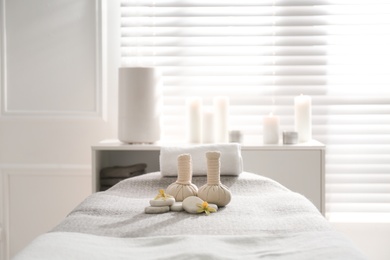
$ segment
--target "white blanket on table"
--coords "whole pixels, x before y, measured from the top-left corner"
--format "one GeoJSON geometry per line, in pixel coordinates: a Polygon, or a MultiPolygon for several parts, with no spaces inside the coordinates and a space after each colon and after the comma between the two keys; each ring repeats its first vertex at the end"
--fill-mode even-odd
{"type": "Polygon", "coordinates": [[[350,243],[341,237],[336,237],[332,231],[319,233],[315,232],[306,232],[294,234],[279,235],[225,236],[174,236],[127,238],[106,237],[79,233],[61,232],[48,233],[39,237],[28,247],[13,260],[21,260],[67,259],[78,260],[92,259],[96,260],[117,259],[138,259],[142,260],[161,259],[171,260],[176,259],[197,259],[201,260],[214,259],[222,260],[253,259],[276,259],[303,260],[307,259],[348,260],[366,259],[354,250],[350,243]]]}
{"type": "MultiPolygon", "coordinates": [[[[329,224],[312,204],[301,195],[290,191],[274,181],[257,175],[243,172],[239,177],[221,176],[222,183],[229,187],[233,195],[231,203],[208,216],[201,214],[190,214],[183,212],[170,212],[156,215],[143,213],[144,207],[148,206],[148,201],[157,194],[158,189],[165,188],[177,178],[162,177],[159,173],[148,174],[123,181],[107,191],[91,195],[73,211],[52,232],[39,237],[14,259],[75,259],[120,259],[124,258],[141,259],[253,259],[364,259],[356,248],[332,229],[329,224]]],[[[193,182],[199,187],[207,182],[205,176],[193,177],[193,182]]]]}

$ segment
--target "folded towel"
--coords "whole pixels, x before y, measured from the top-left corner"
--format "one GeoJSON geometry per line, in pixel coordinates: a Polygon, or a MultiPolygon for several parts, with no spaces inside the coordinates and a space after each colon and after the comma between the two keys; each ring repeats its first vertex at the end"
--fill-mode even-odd
{"type": "Polygon", "coordinates": [[[243,166],[240,147],[238,144],[232,143],[230,144],[213,144],[189,146],[173,146],[161,147],[160,158],[160,169],[162,176],[177,176],[177,157],[181,154],[187,153],[192,155],[192,167],[194,176],[207,175],[206,151],[217,151],[221,152],[220,163],[221,161],[221,175],[239,175],[243,170],[243,166]]]}
{"type": "Polygon", "coordinates": [[[143,163],[137,163],[139,164],[135,164],[127,166],[116,166],[103,168],[100,172],[100,178],[124,178],[133,177],[134,173],[138,173],[141,171],[145,171],[147,164],[143,163]]]}

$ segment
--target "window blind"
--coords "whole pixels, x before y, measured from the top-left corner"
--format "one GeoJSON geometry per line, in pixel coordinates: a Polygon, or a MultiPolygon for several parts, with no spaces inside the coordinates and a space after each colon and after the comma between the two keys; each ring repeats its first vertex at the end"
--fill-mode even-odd
{"type": "Polygon", "coordinates": [[[303,94],[312,96],[312,111],[313,137],[327,145],[326,166],[326,208],[328,217],[338,219],[344,218],[374,221],[390,217],[390,17],[390,0],[273,0],[258,1],[254,0],[162,0],[157,1],[135,0],[123,0],[121,4],[121,54],[122,66],[156,66],[162,69],[164,75],[163,106],[163,140],[185,140],[185,101],[187,97],[196,96],[202,97],[204,107],[211,106],[213,97],[222,95],[230,97],[229,128],[243,132],[245,142],[262,141],[262,117],[271,112],[280,116],[282,130],[294,130],[294,96],[303,94]]]}

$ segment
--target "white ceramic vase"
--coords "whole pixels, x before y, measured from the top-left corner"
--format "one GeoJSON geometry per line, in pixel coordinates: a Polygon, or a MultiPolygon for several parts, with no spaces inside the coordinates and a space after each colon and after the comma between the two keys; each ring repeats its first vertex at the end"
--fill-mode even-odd
{"type": "Polygon", "coordinates": [[[118,107],[118,139],[123,142],[128,143],[153,143],[160,140],[160,135],[161,129],[160,122],[161,106],[162,76],[161,72],[157,68],[149,67],[128,67],[119,69],[118,107]]]}

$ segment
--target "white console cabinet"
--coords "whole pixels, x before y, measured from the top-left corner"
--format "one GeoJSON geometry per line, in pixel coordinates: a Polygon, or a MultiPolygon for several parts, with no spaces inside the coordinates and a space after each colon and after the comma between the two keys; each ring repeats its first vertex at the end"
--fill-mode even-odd
{"type": "MultiPolygon", "coordinates": [[[[324,209],[325,203],[324,199],[325,153],[325,145],[314,140],[309,142],[293,145],[242,145],[241,148],[245,171],[251,172],[271,178],[277,181],[293,191],[303,194],[324,214],[324,209]]],[[[100,185],[100,170],[105,167],[114,166],[124,166],[136,163],[147,163],[147,172],[159,171],[159,162],[160,144],[150,145],[138,145],[124,144],[117,141],[104,141],[92,147],[92,190],[95,192],[99,190],[100,185]]]]}

